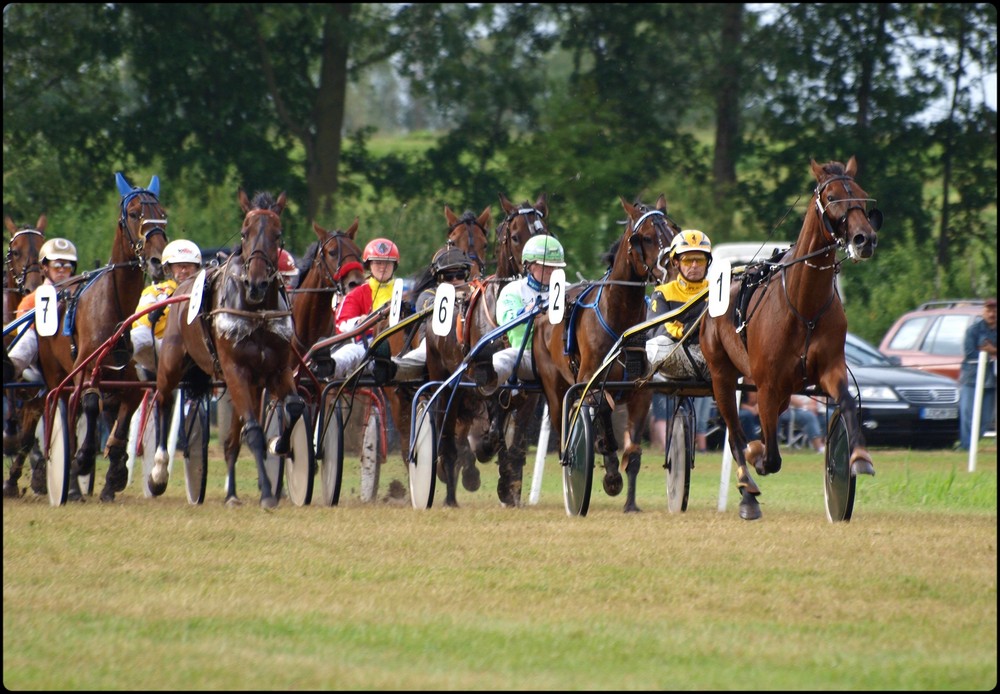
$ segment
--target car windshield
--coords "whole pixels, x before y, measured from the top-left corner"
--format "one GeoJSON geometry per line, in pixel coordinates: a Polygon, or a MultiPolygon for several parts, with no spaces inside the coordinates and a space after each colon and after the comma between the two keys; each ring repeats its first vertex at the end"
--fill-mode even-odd
{"type": "Polygon", "coordinates": [[[845,358],[848,363],[855,366],[892,366],[892,362],[874,347],[860,338],[851,334],[848,334],[845,346],[845,358]]]}

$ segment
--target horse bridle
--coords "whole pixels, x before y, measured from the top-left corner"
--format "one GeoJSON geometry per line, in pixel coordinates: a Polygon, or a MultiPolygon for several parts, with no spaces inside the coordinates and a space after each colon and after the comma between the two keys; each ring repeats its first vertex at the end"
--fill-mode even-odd
{"type": "Polygon", "coordinates": [[[847,251],[849,256],[853,254],[853,246],[848,243],[847,236],[847,224],[850,213],[854,210],[859,210],[865,215],[869,223],[876,232],[881,228],[883,221],[883,213],[877,208],[867,209],[868,203],[874,205],[877,201],[871,198],[853,197],[850,184],[854,179],[850,176],[841,174],[832,176],[817,186],[814,192],[816,208],[820,218],[824,232],[830,241],[838,247],[847,251]],[[836,181],[842,181],[847,197],[841,199],[828,195],[826,205],[823,204],[822,195],[828,185],[836,181]],[[829,215],[830,206],[836,203],[849,205],[843,214],[832,224],[829,215]]]}
{"type": "Polygon", "coordinates": [[[23,229],[14,233],[10,240],[10,244],[7,252],[5,256],[5,269],[14,279],[16,286],[8,289],[15,289],[22,295],[26,295],[25,286],[27,276],[34,272],[41,273],[42,270],[40,262],[36,261],[26,264],[18,274],[13,271],[13,261],[12,257],[14,240],[23,234],[36,235],[44,239],[43,232],[33,229],[23,229]]]}
{"type": "Polygon", "coordinates": [[[475,249],[473,233],[473,228],[478,228],[483,234],[488,246],[489,240],[489,232],[481,226],[473,214],[467,212],[457,221],[448,227],[448,233],[449,237],[447,243],[450,248],[458,245],[451,237],[452,232],[461,225],[465,226],[468,239],[468,246],[469,250],[467,254],[470,259],[476,262],[479,268],[480,274],[485,274],[486,261],[478,255],[475,249]]]}
{"type": "Polygon", "coordinates": [[[136,189],[123,196],[120,206],[121,210],[119,224],[125,231],[129,245],[135,257],[144,268],[147,262],[143,255],[145,245],[153,235],[159,233],[166,239],[165,228],[167,224],[167,219],[158,217],[148,218],[144,216],[147,208],[157,207],[157,212],[162,212],[157,195],[151,191],[144,189],[136,189]],[[152,200],[140,198],[140,213],[138,217],[138,235],[134,235],[129,225],[129,219],[128,204],[138,196],[151,196],[152,200]],[[149,230],[142,230],[149,225],[149,230]]]}
{"type": "Polygon", "coordinates": [[[343,285],[343,278],[353,269],[363,270],[363,265],[360,260],[360,256],[353,252],[346,255],[343,251],[344,241],[349,238],[346,234],[340,231],[335,231],[327,236],[317,250],[317,254],[323,254],[325,259],[325,249],[331,241],[337,241],[337,249],[336,272],[332,274],[324,258],[322,268],[331,286],[325,290],[343,295],[347,292],[343,285]],[[351,263],[344,259],[351,257],[355,258],[351,263]]]}
{"type": "MultiPolygon", "coordinates": [[[[265,250],[256,247],[251,249],[249,254],[241,254],[243,258],[240,273],[240,281],[245,283],[248,278],[249,266],[252,261],[259,258],[265,263],[269,275],[267,280],[269,284],[274,282],[280,275],[276,260],[272,260],[265,250]]],[[[270,209],[255,209],[247,212],[243,227],[241,231],[241,241],[246,243],[248,235],[247,228],[249,219],[263,214],[274,216],[279,222],[278,246],[279,254],[283,246],[282,233],[279,215],[270,209]]]]}
{"type": "MultiPolygon", "coordinates": [[[[531,236],[548,232],[542,221],[545,215],[540,211],[533,207],[527,207],[525,208],[519,208],[509,213],[497,228],[497,249],[503,248],[507,250],[509,257],[513,258],[514,254],[510,247],[511,241],[510,224],[519,216],[523,216],[527,227],[531,236]],[[529,219],[528,215],[535,215],[537,218],[533,220],[529,219]]],[[[520,273],[520,267],[516,269],[520,273]]]]}
{"type": "Polygon", "coordinates": [[[666,222],[667,216],[663,211],[656,209],[646,211],[632,224],[632,228],[628,235],[627,241],[629,245],[628,254],[631,263],[637,275],[643,277],[644,281],[656,281],[657,277],[654,271],[646,261],[641,249],[636,249],[636,241],[641,235],[639,230],[644,222],[649,219],[655,230],[658,246],[656,266],[661,272],[661,277],[667,277],[667,268],[663,266],[661,261],[666,251],[668,251],[673,237],[669,234],[669,229],[666,222]],[[634,254],[638,250],[639,260],[637,264],[634,259],[634,254]]]}

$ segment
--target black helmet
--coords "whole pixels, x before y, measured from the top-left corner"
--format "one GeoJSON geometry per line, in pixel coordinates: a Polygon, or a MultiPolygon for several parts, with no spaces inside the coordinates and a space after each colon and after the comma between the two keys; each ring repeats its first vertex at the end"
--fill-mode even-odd
{"type": "Polygon", "coordinates": [[[471,269],[473,263],[462,249],[453,246],[449,246],[438,251],[433,258],[431,265],[432,272],[435,276],[444,272],[453,271],[464,271],[467,277],[471,269]]]}

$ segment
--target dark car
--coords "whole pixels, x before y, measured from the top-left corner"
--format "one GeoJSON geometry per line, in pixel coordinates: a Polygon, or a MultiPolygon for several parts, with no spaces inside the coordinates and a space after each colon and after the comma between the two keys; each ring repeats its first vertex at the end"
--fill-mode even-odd
{"type": "Polygon", "coordinates": [[[958,439],[958,415],[959,387],[956,381],[947,377],[902,366],[859,337],[848,333],[845,348],[845,354],[848,366],[851,393],[856,396],[860,389],[861,420],[867,443],[873,446],[899,446],[917,448],[948,448],[958,439]]]}

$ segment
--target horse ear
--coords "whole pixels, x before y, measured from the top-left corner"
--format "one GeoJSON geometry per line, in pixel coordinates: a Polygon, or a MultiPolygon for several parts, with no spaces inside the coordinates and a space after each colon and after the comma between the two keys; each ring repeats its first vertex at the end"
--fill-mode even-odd
{"type": "Polygon", "coordinates": [[[251,203],[244,189],[241,186],[238,191],[238,201],[244,213],[248,213],[250,211],[250,207],[251,203]]]}
{"type": "Polygon", "coordinates": [[[449,227],[453,227],[458,221],[457,217],[447,204],[444,207],[444,214],[449,227]]]}
{"type": "Polygon", "coordinates": [[[284,209],[286,205],[287,201],[286,192],[282,191],[277,200],[275,205],[277,214],[280,216],[284,209]]]}
{"type": "Polygon", "coordinates": [[[132,189],[131,185],[121,172],[116,172],[115,177],[117,187],[121,196],[125,196],[131,193],[132,189]]]}
{"type": "Polygon", "coordinates": [[[17,230],[15,224],[10,216],[5,215],[4,219],[4,223],[6,228],[12,236],[17,230]]]}
{"type": "Polygon", "coordinates": [[[357,233],[359,225],[359,218],[356,216],[352,224],[345,233],[353,240],[357,233]]]}
{"type": "Polygon", "coordinates": [[[825,174],[823,167],[816,162],[815,159],[811,159],[810,164],[813,174],[817,181],[820,181],[825,174]]]}
{"type": "Polygon", "coordinates": [[[636,213],[635,206],[627,201],[622,195],[619,195],[620,200],[624,210],[630,219],[635,219],[636,213]]]}
{"type": "Polygon", "coordinates": [[[314,220],[313,222],[313,229],[318,239],[322,242],[325,238],[328,232],[317,224],[314,220]]]}
{"type": "Polygon", "coordinates": [[[151,179],[150,183],[147,189],[151,192],[156,196],[159,197],[160,183],[157,175],[153,175],[151,179]]]}
{"type": "Polygon", "coordinates": [[[852,155],[847,164],[845,171],[848,176],[855,177],[857,170],[857,165],[856,156],[852,155]]]}
{"type": "Polygon", "coordinates": [[[492,214],[492,210],[491,206],[487,206],[481,213],[477,219],[477,223],[484,229],[488,229],[490,225],[492,214]]]}
{"type": "Polygon", "coordinates": [[[665,195],[661,193],[657,200],[656,209],[664,213],[668,212],[667,211],[667,204],[666,200],[665,195]]]}
{"type": "Polygon", "coordinates": [[[43,213],[39,217],[36,223],[36,230],[44,232],[47,225],[47,215],[43,213]]]}
{"type": "Polygon", "coordinates": [[[499,192],[499,197],[501,205],[506,214],[511,214],[514,210],[514,205],[510,201],[504,194],[503,192],[499,192]]]}
{"type": "Polygon", "coordinates": [[[534,207],[542,213],[542,218],[547,217],[548,211],[547,200],[546,195],[543,191],[539,196],[536,201],[534,207]]]}

